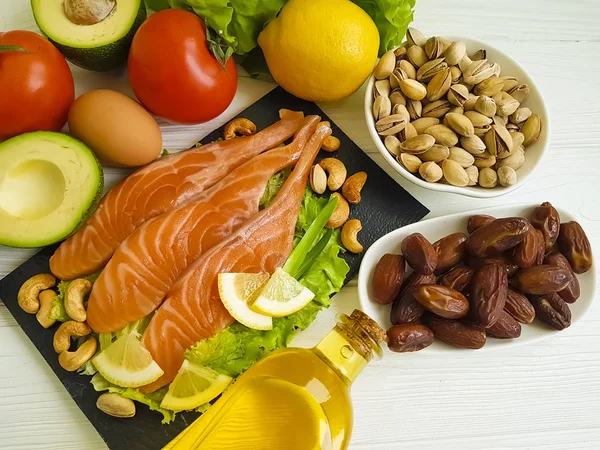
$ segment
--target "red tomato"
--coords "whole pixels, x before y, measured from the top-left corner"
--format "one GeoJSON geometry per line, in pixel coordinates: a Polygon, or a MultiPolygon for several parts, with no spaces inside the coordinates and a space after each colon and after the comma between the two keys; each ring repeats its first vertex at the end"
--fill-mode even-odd
{"type": "Polygon", "coordinates": [[[195,124],[205,122],[218,116],[227,108],[233,99],[237,86],[237,75],[234,61],[230,58],[227,63],[225,71],[213,54],[209,51],[204,22],[193,13],[179,9],[169,9],[153,14],[140,27],[134,37],[128,59],[128,69],[131,86],[139,101],[152,113],[170,122],[186,124],[195,124]]]}
{"type": "Polygon", "coordinates": [[[25,132],[42,130],[47,131],[59,131],[67,121],[67,115],[74,98],[74,81],[67,63],[62,55],[47,39],[33,32],[21,30],[0,33],[0,46],[17,46],[29,51],[30,53],[12,50],[0,50],[0,141],[25,132]]]}

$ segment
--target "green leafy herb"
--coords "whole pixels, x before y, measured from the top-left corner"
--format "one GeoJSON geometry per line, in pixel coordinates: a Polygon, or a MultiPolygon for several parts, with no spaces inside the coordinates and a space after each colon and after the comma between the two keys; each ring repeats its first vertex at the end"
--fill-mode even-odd
{"type": "Polygon", "coordinates": [[[153,10],[154,11],[159,11],[170,8],[168,0],[145,0],[145,3],[148,8],[153,10]]]}
{"type": "Polygon", "coordinates": [[[272,176],[269,180],[259,203],[260,208],[263,209],[269,205],[274,199],[276,195],[279,191],[285,182],[292,170],[287,169],[279,172],[272,176]]]}

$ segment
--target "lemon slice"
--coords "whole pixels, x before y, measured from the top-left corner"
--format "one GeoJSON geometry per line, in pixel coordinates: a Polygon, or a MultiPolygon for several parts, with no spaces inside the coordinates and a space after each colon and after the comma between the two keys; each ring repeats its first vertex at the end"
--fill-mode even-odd
{"type": "Polygon", "coordinates": [[[261,330],[269,330],[273,328],[272,318],[256,312],[251,309],[249,305],[252,299],[256,297],[257,292],[263,287],[269,278],[268,273],[222,273],[218,275],[218,286],[221,299],[224,305],[229,312],[237,321],[250,328],[261,330]]]}
{"type": "Polygon", "coordinates": [[[105,379],[112,383],[122,387],[139,387],[153,382],[162,376],[164,372],[153,359],[149,351],[144,347],[140,341],[140,334],[133,330],[131,333],[123,335],[92,360],[94,365],[105,379]]]}
{"type": "Polygon", "coordinates": [[[212,400],[224,391],[233,378],[220,374],[209,368],[192,364],[188,360],[184,360],[180,370],[171,384],[167,393],[163,399],[160,406],[163,408],[175,411],[189,410],[194,409],[212,400]]]}
{"type": "Polygon", "coordinates": [[[281,268],[278,268],[256,298],[250,307],[256,312],[273,317],[281,317],[289,315],[301,309],[309,303],[314,297],[314,293],[300,283],[293,277],[281,268]]]}

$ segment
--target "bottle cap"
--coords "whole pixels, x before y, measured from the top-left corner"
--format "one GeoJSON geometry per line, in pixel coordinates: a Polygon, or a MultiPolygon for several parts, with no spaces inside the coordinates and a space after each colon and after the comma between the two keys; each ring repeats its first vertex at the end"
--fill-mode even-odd
{"type": "Polygon", "coordinates": [[[360,325],[370,336],[377,344],[381,344],[381,343],[386,341],[387,337],[385,331],[371,318],[367,314],[360,310],[355,309],[350,316],[350,319],[360,325]]]}

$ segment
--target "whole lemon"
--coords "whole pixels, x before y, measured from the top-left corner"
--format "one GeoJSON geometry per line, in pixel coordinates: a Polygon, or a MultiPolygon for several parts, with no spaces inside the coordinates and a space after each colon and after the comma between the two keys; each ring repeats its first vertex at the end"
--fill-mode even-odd
{"type": "Polygon", "coordinates": [[[379,35],[377,27],[367,13],[349,0],[289,0],[282,9],[278,17],[271,21],[259,35],[258,43],[263,51],[270,71],[275,81],[287,91],[298,97],[311,101],[319,102],[334,101],[346,97],[356,91],[371,73],[376,63],[379,45],[379,35]]]}

